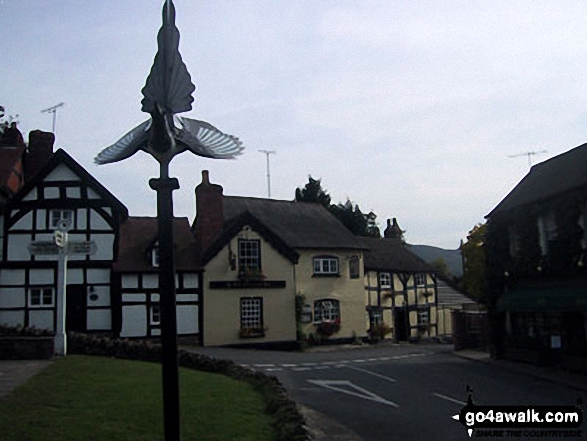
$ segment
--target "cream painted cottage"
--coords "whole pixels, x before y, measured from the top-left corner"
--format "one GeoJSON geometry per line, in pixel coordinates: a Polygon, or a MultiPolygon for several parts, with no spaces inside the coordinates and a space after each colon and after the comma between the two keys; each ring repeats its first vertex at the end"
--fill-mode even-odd
{"type": "Polygon", "coordinates": [[[203,342],[207,345],[234,344],[282,344],[296,342],[296,296],[303,301],[302,332],[309,334],[322,330],[331,332],[332,339],[348,339],[366,337],[365,314],[363,295],[363,254],[365,247],[360,240],[349,232],[335,217],[319,204],[243,197],[224,196],[221,186],[210,183],[207,171],[203,171],[202,183],[196,188],[197,215],[194,228],[202,253],[204,300],[203,342]]]}

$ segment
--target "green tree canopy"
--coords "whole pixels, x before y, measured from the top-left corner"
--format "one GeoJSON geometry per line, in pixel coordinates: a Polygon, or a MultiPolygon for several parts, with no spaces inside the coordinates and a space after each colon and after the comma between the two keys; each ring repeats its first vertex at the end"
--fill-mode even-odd
{"type": "Polygon", "coordinates": [[[428,264],[440,275],[440,276],[449,281],[453,279],[454,277],[447,264],[445,260],[441,256],[428,264]]]}
{"type": "Polygon", "coordinates": [[[462,289],[472,298],[482,303],[486,303],[487,284],[486,267],[486,260],[484,242],[487,229],[487,224],[478,224],[470,231],[466,242],[461,247],[464,263],[463,267],[464,275],[463,273],[462,289]]]}
{"type": "Polygon", "coordinates": [[[321,183],[321,179],[314,179],[309,175],[309,181],[304,188],[297,188],[295,192],[295,201],[312,202],[316,202],[321,204],[327,208],[331,207],[330,206],[331,198],[329,194],[322,188],[321,183]]]}
{"type": "Polygon", "coordinates": [[[362,212],[357,204],[355,204],[348,199],[344,204],[331,204],[331,196],[321,187],[321,179],[314,179],[309,175],[309,182],[302,188],[297,188],[295,192],[295,201],[316,202],[321,204],[325,207],[333,214],[355,235],[365,236],[380,237],[380,232],[377,226],[376,221],[377,216],[372,211],[366,214],[362,212]]]}

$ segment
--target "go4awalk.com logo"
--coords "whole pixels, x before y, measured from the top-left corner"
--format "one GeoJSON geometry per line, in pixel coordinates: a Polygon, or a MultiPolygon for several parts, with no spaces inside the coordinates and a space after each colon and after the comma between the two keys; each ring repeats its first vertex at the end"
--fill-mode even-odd
{"type": "Polygon", "coordinates": [[[582,409],[577,406],[478,406],[473,403],[472,390],[468,388],[468,401],[458,414],[451,417],[464,425],[470,437],[475,433],[475,437],[504,437],[513,438],[517,437],[532,438],[581,438],[583,418],[582,409]]]}

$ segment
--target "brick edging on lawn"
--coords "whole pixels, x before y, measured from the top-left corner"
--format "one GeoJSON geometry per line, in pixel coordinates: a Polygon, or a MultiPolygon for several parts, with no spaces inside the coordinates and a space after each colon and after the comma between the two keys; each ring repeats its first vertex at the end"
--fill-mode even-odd
{"type": "MultiPolygon", "coordinates": [[[[227,360],[219,360],[203,355],[179,350],[179,365],[186,368],[212,373],[218,373],[250,384],[263,398],[266,412],[275,418],[274,427],[279,441],[306,441],[310,439],[303,417],[298,410],[295,403],[288,397],[286,391],[277,378],[247,369],[227,360]]],[[[161,352],[161,345],[146,341],[118,339],[112,339],[107,337],[73,333],[68,333],[68,352],[72,354],[81,354],[111,357],[141,361],[160,362],[161,352]]]]}

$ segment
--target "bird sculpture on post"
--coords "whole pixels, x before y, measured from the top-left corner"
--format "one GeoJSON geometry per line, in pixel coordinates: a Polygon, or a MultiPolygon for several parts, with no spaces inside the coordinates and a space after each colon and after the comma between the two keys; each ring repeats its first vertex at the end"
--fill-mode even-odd
{"type": "Polygon", "coordinates": [[[160,177],[149,181],[150,187],[157,191],[157,208],[159,251],[159,280],[161,319],[163,406],[165,441],[180,441],[179,405],[179,387],[177,349],[177,329],[175,287],[175,272],[173,248],[173,204],[172,191],[180,187],[177,178],[169,178],[169,164],[175,155],[187,151],[209,158],[230,159],[241,153],[244,149],[240,140],[233,136],[225,134],[207,122],[176,116],[191,109],[195,87],[179,52],[179,31],[175,25],[175,10],[172,0],[166,0],[163,9],[163,23],[158,35],[158,50],[150,73],[143,89],[142,111],[150,114],[151,118],[133,129],[116,142],[99,153],[95,159],[96,164],[114,163],[125,159],[142,150],[152,155],[160,163],[160,177]]]}
{"type": "Polygon", "coordinates": [[[192,109],[194,85],[179,52],[179,31],[175,25],[175,8],[171,0],[167,0],[163,8],[163,25],[158,34],[158,51],[143,90],[142,111],[150,114],[151,118],[135,127],[116,142],[99,153],[95,159],[96,164],[103,164],[117,162],[127,158],[141,150],[151,154],[161,163],[168,163],[174,156],[187,150],[199,156],[222,159],[232,159],[244,149],[240,140],[233,136],[225,134],[207,122],[176,116],[192,109]]]}

